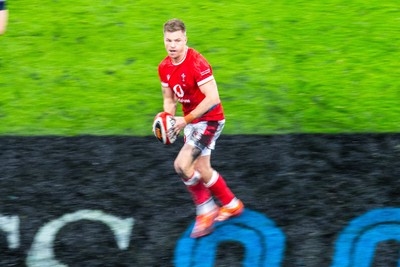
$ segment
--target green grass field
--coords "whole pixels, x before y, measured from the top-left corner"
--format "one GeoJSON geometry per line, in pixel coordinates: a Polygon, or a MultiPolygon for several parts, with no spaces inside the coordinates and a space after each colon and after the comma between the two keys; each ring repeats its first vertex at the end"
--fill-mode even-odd
{"type": "Polygon", "coordinates": [[[200,51],[212,64],[227,117],[226,134],[336,133],[341,132],[400,132],[400,8],[396,0],[382,0],[272,1],[195,1],[191,0],[174,2],[167,1],[83,0],[76,2],[53,0],[8,0],[10,18],[7,33],[0,38],[0,135],[151,135],[151,125],[154,115],[162,109],[162,97],[157,72],[158,63],[166,56],[162,38],[162,23],[175,16],[184,20],[188,29],[189,45],[200,51]]]}

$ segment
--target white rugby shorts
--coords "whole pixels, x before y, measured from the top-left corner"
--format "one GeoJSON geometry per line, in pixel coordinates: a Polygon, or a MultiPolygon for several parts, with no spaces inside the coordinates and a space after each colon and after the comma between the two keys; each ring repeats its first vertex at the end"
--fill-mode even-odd
{"type": "Polygon", "coordinates": [[[215,147],[216,140],[218,139],[223,129],[225,124],[225,120],[221,120],[219,121],[202,121],[195,123],[187,125],[184,129],[184,135],[185,143],[196,147],[201,150],[201,156],[206,156],[211,154],[211,152],[215,147]]]}

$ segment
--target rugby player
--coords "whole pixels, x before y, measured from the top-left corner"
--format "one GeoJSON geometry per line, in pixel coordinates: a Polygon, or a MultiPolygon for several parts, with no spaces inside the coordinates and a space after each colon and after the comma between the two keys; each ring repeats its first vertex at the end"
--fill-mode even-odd
{"type": "Polygon", "coordinates": [[[225,123],[224,113],[211,66],[203,56],[194,49],[187,46],[186,26],[180,19],[171,19],[164,24],[164,44],[168,55],[160,63],[158,69],[162,90],[164,111],[174,115],[176,122],[172,130],[177,136],[183,129],[185,142],[174,162],[174,168],[190,192],[196,207],[196,220],[191,234],[191,238],[197,238],[211,233],[215,222],[227,220],[231,217],[240,215],[244,209],[243,203],[232,192],[221,175],[211,165],[211,151],[215,148],[215,144],[221,133],[225,123]],[[184,116],[175,116],[178,101],[181,105],[184,116]],[[221,206],[214,201],[214,196],[221,206]]]}

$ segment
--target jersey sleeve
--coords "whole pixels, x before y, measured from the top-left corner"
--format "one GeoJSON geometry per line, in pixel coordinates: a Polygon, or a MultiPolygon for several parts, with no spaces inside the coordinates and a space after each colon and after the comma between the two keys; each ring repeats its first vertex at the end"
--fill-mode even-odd
{"type": "Polygon", "coordinates": [[[196,59],[194,63],[194,76],[198,86],[200,86],[214,79],[211,65],[210,65],[204,57],[200,54],[198,54],[196,59]]]}
{"type": "Polygon", "coordinates": [[[163,68],[164,64],[163,61],[158,67],[158,72],[162,87],[167,87],[169,86],[168,81],[167,74],[166,76],[164,69],[166,68],[163,68]]]}

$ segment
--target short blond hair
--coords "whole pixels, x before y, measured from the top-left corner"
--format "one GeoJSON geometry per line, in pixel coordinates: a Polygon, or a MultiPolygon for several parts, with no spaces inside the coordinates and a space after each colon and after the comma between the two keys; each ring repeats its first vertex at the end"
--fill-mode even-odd
{"type": "Polygon", "coordinates": [[[184,23],[182,20],[174,18],[175,19],[171,19],[164,23],[164,28],[163,26],[164,32],[171,32],[182,31],[185,35],[186,33],[186,28],[184,23]]]}

